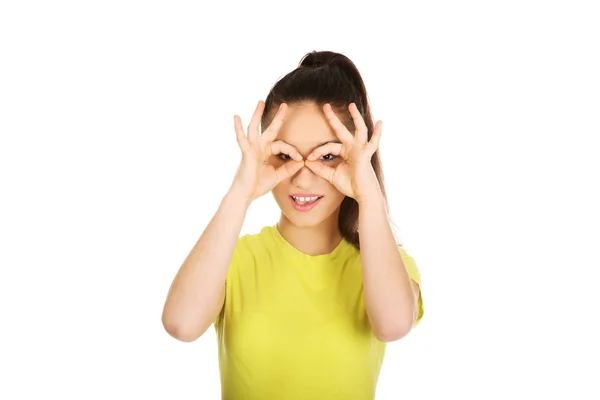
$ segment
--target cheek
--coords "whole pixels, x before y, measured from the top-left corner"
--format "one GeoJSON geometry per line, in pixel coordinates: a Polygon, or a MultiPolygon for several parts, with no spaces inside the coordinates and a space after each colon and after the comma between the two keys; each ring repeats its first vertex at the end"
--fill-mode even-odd
{"type": "Polygon", "coordinates": [[[279,202],[287,200],[289,190],[288,189],[288,184],[285,180],[272,189],[272,194],[276,200],[277,201],[279,202]]]}
{"type": "Polygon", "coordinates": [[[335,208],[339,207],[346,196],[335,188],[336,187],[331,184],[327,183],[326,190],[322,193],[327,197],[330,207],[335,208]]]}
{"type": "Polygon", "coordinates": [[[326,190],[325,194],[332,198],[338,199],[342,199],[346,196],[343,194],[338,190],[336,188],[334,185],[325,180],[324,180],[326,184],[326,190]]]}

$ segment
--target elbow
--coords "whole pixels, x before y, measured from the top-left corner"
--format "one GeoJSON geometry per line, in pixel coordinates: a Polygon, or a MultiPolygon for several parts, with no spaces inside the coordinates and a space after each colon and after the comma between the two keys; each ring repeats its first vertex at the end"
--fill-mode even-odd
{"type": "Polygon", "coordinates": [[[386,331],[376,332],[375,333],[376,336],[379,341],[389,343],[389,342],[393,342],[401,339],[407,335],[409,333],[410,329],[406,330],[406,329],[398,329],[394,330],[390,330],[386,331]]]}
{"type": "Polygon", "coordinates": [[[170,319],[163,313],[162,320],[162,324],[166,332],[172,337],[182,342],[191,343],[198,339],[206,330],[200,331],[194,329],[179,322],[174,321],[170,319]]]}
{"type": "Polygon", "coordinates": [[[182,342],[190,343],[193,342],[201,336],[198,335],[194,335],[186,332],[186,331],[171,327],[165,325],[165,329],[168,334],[172,337],[182,342]]]}
{"type": "Polygon", "coordinates": [[[382,342],[393,342],[399,340],[408,335],[408,334],[412,329],[414,321],[408,319],[405,321],[401,321],[391,322],[383,325],[374,331],[374,333],[378,340],[382,342]]]}

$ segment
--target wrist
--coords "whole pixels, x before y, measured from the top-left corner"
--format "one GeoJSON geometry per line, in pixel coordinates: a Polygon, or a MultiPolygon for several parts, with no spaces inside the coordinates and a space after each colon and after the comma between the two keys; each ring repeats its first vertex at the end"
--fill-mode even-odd
{"type": "Polygon", "coordinates": [[[355,199],[361,208],[370,207],[377,207],[385,203],[381,191],[374,191],[374,192],[360,196],[355,199]]]}
{"type": "Polygon", "coordinates": [[[235,203],[247,208],[249,207],[253,200],[252,198],[247,195],[247,193],[234,183],[224,197],[230,202],[235,203]]]}

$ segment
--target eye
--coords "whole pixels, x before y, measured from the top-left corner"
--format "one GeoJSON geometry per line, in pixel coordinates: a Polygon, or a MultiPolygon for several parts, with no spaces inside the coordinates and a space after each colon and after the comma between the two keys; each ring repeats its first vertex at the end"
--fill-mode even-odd
{"type": "Polygon", "coordinates": [[[320,158],[324,161],[332,161],[336,159],[338,157],[332,154],[328,154],[323,156],[320,158]]]}
{"type": "Polygon", "coordinates": [[[288,155],[283,153],[280,153],[276,155],[276,157],[283,161],[287,161],[291,159],[292,158],[288,155]]]}

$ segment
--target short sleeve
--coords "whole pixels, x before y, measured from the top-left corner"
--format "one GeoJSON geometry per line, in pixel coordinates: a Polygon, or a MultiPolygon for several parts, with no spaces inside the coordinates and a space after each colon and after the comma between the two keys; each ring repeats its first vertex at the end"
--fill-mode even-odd
{"type": "Polygon", "coordinates": [[[225,284],[225,298],[223,306],[214,323],[216,329],[223,318],[225,312],[225,308],[227,301],[229,289],[227,283],[232,281],[234,276],[237,272],[239,265],[239,255],[242,242],[244,238],[240,237],[237,241],[232,256],[224,284],[225,284]]]}
{"type": "Polygon", "coordinates": [[[412,257],[401,247],[398,248],[402,256],[403,261],[407,271],[411,279],[418,284],[420,291],[418,302],[418,313],[417,318],[413,326],[416,327],[420,322],[424,313],[423,299],[422,292],[421,275],[417,265],[413,257],[412,257]]]}
{"type": "Polygon", "coordinates": [[[239,265],[239,260],[240,246],[241,248],[243,238],[238,238],[236,245],[234,249],[225,281],[225,284],[232,279],[232,276],[237,273],[238,263],[239,265]]]}

